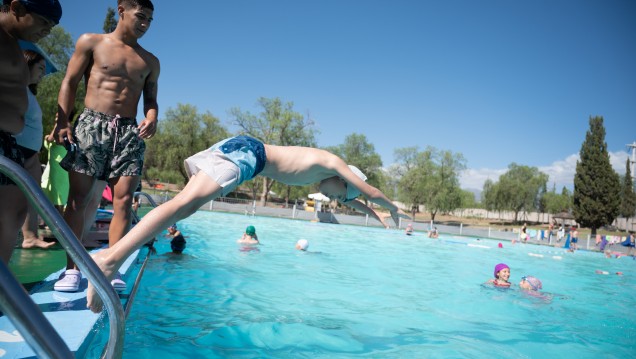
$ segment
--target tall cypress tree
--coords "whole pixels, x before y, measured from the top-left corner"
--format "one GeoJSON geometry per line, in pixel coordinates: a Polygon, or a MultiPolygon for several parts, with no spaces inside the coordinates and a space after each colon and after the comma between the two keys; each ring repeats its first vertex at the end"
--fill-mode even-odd
{"type": "Polygon", "coordinates": [[[620,201],[620,177],[611,166],[605,138],[605,131],[602,117],[596,116],[589,119],[590,128],[580,150],[580,159],[577,163],[574,181],[573,206],[573,213],[577,222],[582,226],[591,228],[592,235],[596,235],[596,230],[601,227],[612,223],[618,217],[620,201]]]}
{"type": "Polygon", "coordinates": [[[626,172],[623,181],[621,189],[622,190],[621,197],[621,203],[619,212],[622,217],[627,218],[633,217],[636,213],[636,195],[633,184],[630,165],[630,159],[628,158],[626,162],[626,172]]]}
{"type": "Polygon", "coordinates": [[[104,33],[110,33],[114,31],[117,25],[117,22],[115,18],[115,11],[113,8],[109,7],[107,10],[106,18],[105,18],[103,26],[104,33]]]}

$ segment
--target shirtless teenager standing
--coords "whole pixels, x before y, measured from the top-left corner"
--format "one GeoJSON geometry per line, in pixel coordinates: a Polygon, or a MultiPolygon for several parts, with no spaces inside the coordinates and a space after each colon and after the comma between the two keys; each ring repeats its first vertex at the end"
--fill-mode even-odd
{"type": "MultiPolygon", "coordinates": [[[[28,102],[27,89],[30,73],[21,48],[18,43],[18,39],[35,42],[48,35],[53,27],[58,23],[62,15],[62,9],[58,0],[4,0],[0,8],[0,154],[22,165],[23,157],[13,136],[23,130],[24,120],[28,102]]],[[[10,258],[17,239],[19,230],[25,219],[27,206],[26,197],[7,176],[0,174],[0,197],[3,203],[0,207],[0,260],[7,264],[10,258]]]]}
{"type": "MultiPolygon", "coordinates": [[[[66,75],[62,83],[58,99],[58,115],[53,135],[59,144],[66,144],[71,149],[60,165],[69,172],[70,191],[64,218],[77,237],[81,239],[85,222],[85,214],[95,212],[88,207],[98,180],[107,181],[113,190],[113,207],[114,213],[109,230],[109,245],[113,246],[130,229],[132,196],[139,182],[142,169],[145,146],[144,139],[150,138],[156,132],[158,111],[157,96],[157,85],[160,69],[159,60],[139,45],[138,41],[148,30],[153,19],[154,6],[150,0],[118,0],[117,10],[119,19],[116,29],[110,34],[84,34],[77,41],[75,51],[69,62],[66,75]],[[86,86],[85,108],[72,130],[68,114],[72,111],[78,85],[83,76],[86,86]],[[145,118],[138,125],[136,119],[138,102],[143,94],[145,118]]],[[[55,285],[55,291],[77,291],[82,277],[72,261],[68,256],[66,273],[55,285]]],[[[125,289],[126,285],[117,275],[111,283],[118,290],[125,289]]]]}
{"type": "MultiPolygon", "coordinates": [[[[357,167],[349,166],[339,157],[325,150],[306,147],[268,145],[248,136],[238,136],[221,141],[213,146],[186,159],[185,163],[190,179],[184,189],[171,200],[152,210],[123,238],[114,246],[96,253],[93,258],[107,277],[111,278],[123,263],[133,252],[162,231],[168,225],[191,215],[206,203],[232,191],[240,184],[259,175],[268,177],[287,185],[305,185],[319,182],[319,191],[325,195],[372,217],[388,227],[384,217],[371,208],[355,198],[363,194],[368,200],[389,210],[391,217],[397,226],[400,217],[409,218],[378,189],[366,183],[366,177],[357,167]]],[[[102,303],[90,282],[87,293],[87,306],[94,312],[102,311],[102,303]]]]}

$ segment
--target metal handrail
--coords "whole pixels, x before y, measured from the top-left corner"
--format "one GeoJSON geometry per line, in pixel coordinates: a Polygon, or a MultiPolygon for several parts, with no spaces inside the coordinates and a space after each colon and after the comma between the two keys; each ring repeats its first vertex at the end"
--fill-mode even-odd
{"type": "Polygon", "coordinates": [[[142,192],[134,192],[133,196],[137,196],[138,195],[146,197],[146,198],[153,207],[157,207],[158,206],[156,202],[154,200],[148,193],[142,192]]]}
{"type": "Polygon", "coordinates": [[[0,284],[3,294],[0,298],[0,306],[8,315],[10,320],[22,335],[33,350],[38,358],[73,358],[73,354],[57,332],[13,275],[3,261],[0,261],[0,284]],[[45,338],[45,340],[38,340],[37,338],[45,338]]]}
{"type": "MultiPolygon", "coordinates": [[[[59,213],[45,196],[40,187],[28,172],[4,156],[0,155],[0,171],[12,180],[25,195],[31,204],[38,212],[60,243],[76,264],[95,287],[97,292],[103,300],[109,318],[110,330],[109,340],[103,358],[118,358],[122,357],[125,324],[123,308],[118,296],[112,286],[92,259],[59,213]]],[[[37,342],[36,348],[40,345],[47,348],[43,343],[51,339],[39,331],[32,332],[24,329],[31,327],[28,322],[39,316],[46,321],[40,310],[35,311],[23,302],[22,309],[28,311],[28,316],[22,316],[12,305],[5,308],[10,319],[21,323],[15,326],[28,343],[33,346],[32,342],[37,342]]],[[[0,286],[4,289],[6,281],[1,281],[0,286]]],[[[58,357],[56,353],[50,353],[52,357],[58,357]]],[[[15,289],[10,295],[15,296],[15,289]]]]}

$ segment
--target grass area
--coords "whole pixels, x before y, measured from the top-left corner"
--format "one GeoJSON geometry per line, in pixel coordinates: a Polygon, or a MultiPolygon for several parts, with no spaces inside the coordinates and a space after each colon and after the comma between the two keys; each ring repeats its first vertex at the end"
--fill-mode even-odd
{"type": "Polygon", "coordinates": [[[9,265],[11,270],[20,283],[28,290],[40,282],[52,273],[61,269],[66,266],[66,251],[58,244],[50,249],[28,249],[16,248],[13,253],[9,265]]]}

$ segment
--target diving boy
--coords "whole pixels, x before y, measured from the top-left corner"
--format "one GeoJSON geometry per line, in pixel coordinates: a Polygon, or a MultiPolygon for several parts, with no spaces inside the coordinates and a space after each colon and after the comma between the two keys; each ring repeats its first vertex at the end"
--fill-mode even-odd
{"type": "MultiPolygon", "coordinates": [[[[222,141],[205,150],[194,155],[184,161],[190,180],[183,190],[171,200],[152,210],[123,238],[116,245],[95,254],[94,258],[97,264],[108,278],[114,274],[130,254],[161,232],[168,225],[193,214],[204,204],[230,192],[243,182],[252,179],[259,174],[288,185],[305,185],[318,182],[320,192],[327,196],[373,217],[388,227],[383,217],[374,210],[356,199],[361,194],[374,203],[388,209],[393,220],[397,226],[400,217],[409,218],[379,190],[365,182],[366,177],[359,169],[348,165],[339,157],[325,150],[307,147],[269,145],[248,136],[236,136],[222,141]]],[[[87,296],[87,305],[94,313],[102,310],[102,304],[93,287],[89,285],[87,296]]]]}

